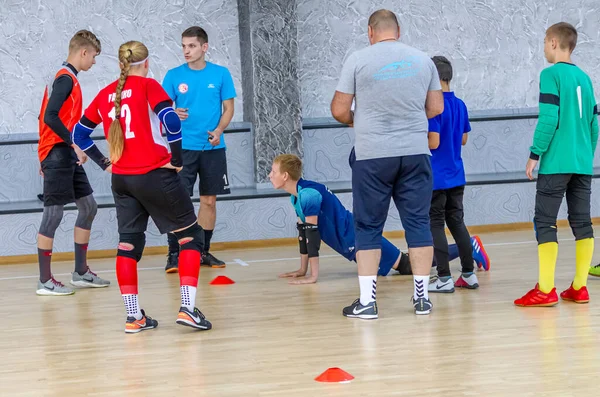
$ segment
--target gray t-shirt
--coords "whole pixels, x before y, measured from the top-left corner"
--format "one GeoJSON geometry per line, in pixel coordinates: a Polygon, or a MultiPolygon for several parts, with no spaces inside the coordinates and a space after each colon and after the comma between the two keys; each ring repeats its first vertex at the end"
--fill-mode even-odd
{"type": "Polygon", "coordinates": [[[355,94],[355,109],[354,122],[356,159],[360,160],[423,154],[431,155],[428,146],[428,122],[425,109],[427,91],[441,90],[438,72],[433,62],[425,53],[397,41],[388,41],[375,44],[355,52],[349,56],[343,67],[337,89],[340,93],[355,94]]]}

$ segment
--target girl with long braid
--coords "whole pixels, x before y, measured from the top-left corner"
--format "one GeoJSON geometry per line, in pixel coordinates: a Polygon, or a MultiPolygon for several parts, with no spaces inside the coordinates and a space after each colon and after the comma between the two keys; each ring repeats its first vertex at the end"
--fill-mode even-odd
{"type": "Polygon", "coordinates": [[[119,240],[116,262],[117,278],[127,312],[125,333],[135,333],[157,327],[158,322],[145,314],[140,308],[138,301],[137,265],[142,256],[148,220],[150,216],[161,233],[173,232],[180,243],[179,269],[181,296],[181,307],[175,322],[201,330],[211,329],[212,325],[195,306],[195,299],[204,240],[202,228],[198,225],[192,202],[177,174],[181,169],[181,122],[172,107],[172,101],[158,82],[147,77],[149,67],[148,50],[145,45],[137,41],[129,41],[120,46],[118,55],[121,69],[120,78],[101,90],[86,110],[73,132],[75,143],[102,168],[112,173],[112,189],[117,212],[119,240]],[[91,139],[89,134],[102,122],[109,145],[109,158],[105,157],[91,139]],[[168,146],[161,135],[161,123],[166,131],[168,146]]]}

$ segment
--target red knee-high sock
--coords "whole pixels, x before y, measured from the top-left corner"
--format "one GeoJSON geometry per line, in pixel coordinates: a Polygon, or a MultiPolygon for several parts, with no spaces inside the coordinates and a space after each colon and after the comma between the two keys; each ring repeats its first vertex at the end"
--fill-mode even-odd
{"type": "Polygon", "coordinates": [[[187,249],[181,251],[179,257],[179,266],[180,286],[190,286],[195,288],[197,287],[200,268],[201,255],[199,251],[187,249]]]}
{"type": "Polygon", "coordinates": [[[116,274],[118,282],[122,295],[126,295],[131,294],[137,295],[138,293],[137,261],[132,258],[121,256],[117,256],[116,261],[116,274]]]}
{"type": "Polygon", "coordinates": [[[190,311],[194,311],[196,290],[198,282],[200,268],[201,254],[198,250],[185,249],[180,252],[179,259],[179,269],[181,298],[181,306],[186,308],[190,311]]]}

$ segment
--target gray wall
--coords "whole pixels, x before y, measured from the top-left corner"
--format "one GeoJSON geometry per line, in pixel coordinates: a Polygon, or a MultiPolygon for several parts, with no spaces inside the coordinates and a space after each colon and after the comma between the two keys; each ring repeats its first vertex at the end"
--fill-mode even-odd
{"type": "Polygon", "coordinates": [[[233,77],[238,96],[234,120],[242,120],[242,102],[241,67],[237,9],[237,3],[233,0],[151,0],[140,1],[118,0],[47,0],[25,1],[0,0],[0,134],[34,132],[38,131],[37,119],[44,87],[47,81],[51,79],[66,58],[70,38],[78,29],[88,29],[95,33],[102,42],[102,53],[97,59],[97,63],[90,71],[80,74],[85,106],[90,102],[100,89],[118,77],[119,71],[116,55],[120,44],[129,40],[139,40],[145,43],[150,51],[150,76],[161,82],[167,70],[184,62],[181,49],[181,31],[192,25],[201,25],[208,31],[210,47],[207,59],[228,67],[233,77]]]}
{"type": "MultiPolygon", "coordinates": [[[[297,0],[298,73],[302,111],[305,121],[315,117],[329,117],[329,106],[343,61],[352,51],[367,45],[366,20],[371,11],[385,6],[399,13],[403,34],[402,40],[431,54],[444,54],[453,60],[456,72],[454,87],[472,111],[537,106],[539,71],[545,67],[542,48],[545,27],[562,19],[575,24],[581,32],[574,60],[592,76],[596,89],[600,91],[600,2],[593,0],[560,1],[556,0],[539,1],[461,0],[451,1],[297,0]]],[[[150,47],[153,77],[161,80],[166,70],[181,63],[180,32],[194,23],[208,28],[211,44],[209,59],[230,67],[238,92],[235,120],[242,120],[241,60],[237,2],[232,0],[150,0],[134,3],[123,0],[74,1],[43,0],[19,2],[0,0],[0,134],[37,131],[37,114],[45,80],[52,75],[65,57],[67,40],[79,28],[90,28],[102,39],[104,49],[95,68],[80,75],[86,102],[104,85],[116,78],[118,68],[114,55],[119,44],[127,39],[141,39],[150,47]]],[[[470,141],[463,151],[467,174],[523,170],[535,124],[534,120],[474,122],[470,141]]],[[[219,201],[215,241],[233,241],[294,236],[295,230],[293,212],[286,197],[254,200],[219,201]]],[[[472,225],[531,221],[535,183],[467,187],[465,197],[466,223],[472,225]]],[[[301,137],[305,160],[305,176],[322,182],[349,181],[350,175],[347,158],[354,139],[352,128],[304,130],[301,137]]],[[[16,201],[35,200],[41,188],[35,144],[18,146],[0,146],[0,206],[16,201]]],[[[0,240],[11,243],[0,245],[0,255],[33,254],[41,213],[0,216],[0,240]]],[[[254,137],[250,132],[227,136],[230,180],[235,187],[248,187],[254,184],[253,162],[261,155],[254,152],[254,137]]],[[[114,209],[101,209],[92,232],[91,249],[113,248],[117,241],[114,209]]],[[[56,252],[71,250],[74,212],[68,212],[56,236],[56,252]]],[[[108,175],[90,163],[85,165],[97,194],[106,196],[110,190],[108,175]]],[[[593,216],[600,216],[600,182],[594,180],[592,201],[593,216]]],[[[165,245],[165,239],[151,225],[147,245],[165,245]]],[[[391,209],[386,230],[401,230],[396,210],[391,209]]],[[[340,198],[351,209],[351,194],[341,194],[340,198]]]]}
{"type": "Polygon", "coordinates": [[[432,55],[444,55],[452,60],[455,70],[453,88],[465,101],[470,110],[533,107],[537,106],[539,73],[546,65],[543,55],[543,42],[545,29],[552,24],[563,20],[574,24],[580,32],[579,43],[573,56],[574,61],[590,74],[595,84],[596,93],[600,91],[600,0],[487,0],[481,1],[469,0],[298,0],[299,67],[303,113],[304,117],[329,117],[329,104],[333,95],[344,59],[352,52],[367,45],[367,19],[371,12],[385,7],[396,12],[400,20],[403,42],[416,47],[432,55]]]}

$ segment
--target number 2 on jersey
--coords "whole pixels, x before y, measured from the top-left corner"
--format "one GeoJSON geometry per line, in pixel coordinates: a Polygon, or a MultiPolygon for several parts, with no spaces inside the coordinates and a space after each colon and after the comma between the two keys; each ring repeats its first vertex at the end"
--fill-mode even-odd
{"type": "MultiPolygon", "coordinates": [[[[125,104],[121,106],[121,117],[125,119],[126,130],[125,133],[125,139],[135,138],[135,135],[133,131],[131,131],[131,112],[129,106],[125,104]]],[[[115,109],[114,106],[108,114],[109,117],[113,120],[115,120],[115,109]]]]}

